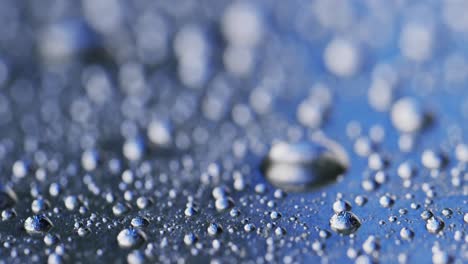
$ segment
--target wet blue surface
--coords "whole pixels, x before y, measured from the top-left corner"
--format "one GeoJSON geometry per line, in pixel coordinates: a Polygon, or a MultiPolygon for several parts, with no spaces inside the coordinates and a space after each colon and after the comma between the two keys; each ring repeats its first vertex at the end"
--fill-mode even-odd
{"type": "MultiPolygon", "coordinates": [[[[466,165],[468,158],[457,157],[456,149],[467,140],[468,59],[466,52],[468,25],[456,11],[468,10],[464,1],[361,1],[258,1],[254,3],[223,1],[148,1],[88,0],[68,2],[49,1],[33,2],[1,1],[0,7],[0,67],[0,186],[9,185],[18,198],[15,202],[1,200],[0,263],[80,263],[99,262],[126,263],[308,263],[464,263],[468,261],[467,235],[468,191],[466,165]],[[318,132],[345,149],[350,163],[347,171],[329,184],[297,192],[271,185],[259,168],[275,141],[295,142],[300,140],[309,142],[318,132]],[[391,114],[392,106],[404,96],[420,101],[425,115],[431,115],[432,124],[411,133],[399,132],[391,114]],[[362,225],[351,235],[337,234],[330,226],[334,201],[346,200],[362,225]],[[145,217],[150,224],[141,228],[143,240],[127,249],[117,235],[137,216],[145,217]],[[299,105],[309,99],[313,105],[326,105],[319,115],[324,120],[317,125],[304,124],[298,116],[299,105]],[[46,215],[54,226],[41,234],[27,234],[24,221],[35,215],[46,215]],[[420,160],[425,150],[440,151],[447,160],[446,166],[430,170],[420,160]],[[445,222],[441,232],[430,234],[421,215],[426,209],[445,222]],[[388,92],[394,97],[376,106],[369,94],[376,80],[384,83],[376,99],[388,92]],[[399,176],[398,168],[404,161],[411,161],[417,171],[408,181],[399,176]],[[374,141],[372,151],[364,154],[355,145],[364,138],[374,141]],[[164,136],[148,129],[156,121],[172,141],[164,146],[164,136]],[[408,36],[410,44],[402,44],[403,33],[412,22],[419,27],[408,36]],[[32,202],[41,197],[51,203],[35,213],[32,202]],[[411,230],[415,235],[407,241],[399,234],[402,227],[411,230]],[[340,45],[329,53],[338,55],[327,60],[326,51],[336,39],[340,45]],[[399,144],[405,140],[414,140],[413,147],[406,150],[399,144]],[[377,166],[371,157],[385,159],[388,166],[377,166]],[[64,200],[69,195],[79,200],[76,205],[67,204],[64,200]],[[377,171],[387,174],[386,181],[378,184],[377,171]],[[393,204],[386,208],[382,196],[392,197],[393,204]],[[429,55],[420,54],[431,40],[429,55]],[[95,151],[96,155],[83,159],[85,151],[95,151]],[[358,204],[356,196],[365,197],[366,203],[358,204]],[[372,191],[364,185],[370,181],[376,186],[372,191]],[[208,230],[211,223],[219,226],[215,232],[208,230]],[[212,194],[218,188],[228,189],[220,194],[212,194]],[[332,98],[327,106],[322,93],[332,98]],[[353,54],[360,60],[353,65],[353,54]]],[[[0,188],[0,199],[7,199],[5,188],[0,188]]],[[[311,118],[318,114],[311,109],[304,118],[311,118]]],[[[405,108],[401,116],[410,116],[411,111],[405,108]]]]}

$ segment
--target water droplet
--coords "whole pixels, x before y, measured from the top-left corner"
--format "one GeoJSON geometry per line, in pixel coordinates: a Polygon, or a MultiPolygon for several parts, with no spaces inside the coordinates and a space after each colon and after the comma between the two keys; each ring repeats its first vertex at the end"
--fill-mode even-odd
{"type": "Polygon", "coordinates": [[[66,208],[71,211],[77,209],[79,205],[79,201],[77,196],[71,195],[64,198],[64,203],[66,208]]]}
{"type": "Polygon", "coordinates": [[[134,217],[131,221],[131,225],[136,228],[141,228],[147,226],[149,224],[149,220],[144,217],[138,216],[136,217],[134,217]]]}
{"type": "Polygon", "coordinates": [[[357,73],[359,69],[361,62],[360,53],[358,47],[352,41],[345,39],[340,38],[336,38],[331,41],[327,46],[324,52],[323,57],[325,65],[329,71],[339,77],[350,77],[357,73]]]}
{"type": "Polygon", "coordinates": [[[333,209],[335,213],[338,213],[344,211],[349,211],[351,210],[351,206],[349,202],[342,200],[338,200],[333,203],[333,209]]]}
{"type": "Polygon", "coordinates": [[[275,235],[279,237],[281,237],[285,235],[286,234],[286,230],[285,229],[281,227],[277,227],[275,230],[275,235]]]}
{"type": "Polygon", "coordinates": [[[439,152],[437,152],[433,150],[425,150],[422,154],[421,159],[422,163],[425,167],[429,169],[434,170],[440,169],[444,167],[448,161],[445,155],[439,152]]]}
{"type": "Polygon", "coordinates": [[[272,211],[270,214],[270,218],[273,220],[279,220],[277,219],[281,218],[281,214],[280,213],[276,211],[272,211]]]}
{"type": "Polygon", "coordinates": [[[366,204],[367,200],[367,198],[361,195],[359,195],[355,197],[355,203],[359,206],[364,206],[366,204]]]}
{"type": "Polygon", "coordinates": [[[145,259],[145,255],[142,251],[138,250],[134,250],[128,254],[127,257],[127,263],[132,264],[142,264],[146,263],[145,259]]]}
{"type": "Polygon", "coordinates": [[[10,220],[16,217],[17,214],[15,210],[16,209],[10,208],[3,210],[1,214],[1,217],[3,221],[10,220]]]}
{"type": "Polygon", "coordinates": [[[57,253],[53,253],[49,255],[47,261],[48,264],[61,264],[66,262],[66,260],[65,256],[63,256],[57,253]]]}
{"type": "Polygon", "coordinates": [[[330,225],[333,230],[338,233],[348,235],[354,233],[361,225],[361,223],[359,219],[356,215],[351,212],[347,211],[342,211],[338,213],[336,213],[331,217],[330,221],[330,225]]]}
{"type": "Polygon", "coordinates": [[[232,217],[236,217],[240,215],[240,213],[239,209],[235,208],[233,208],[232,210],[231,208],[230,215],[232,217]]]}
{"type": "Polygon", "coordinates": [[[448,208],[444,208],[442,211],[442,213],[445,217],[450,218],[452,216],[453,212],[452,210],[448,208]]]}
{"type": "Polygon", "coordinates": [[[12,171],[14,176],[18,178],[23,178],[28,174],[30,167],[29,169],[29,165],[26,161],[18,160],[13,164],[12,171]]]}
{"type": "Polygon", "coordinates": [[[420,214],[422,215],[420,215],[422,219],[426,221],[430,218],[434,216],[433,215],[432,212],[428,211],[429,210],[425,210],[420,214]]]}
{"type": "Polygon", "coordinates": [[[153,201],[149,198],[145,197],[139,197],[136,201],[136,203],[138,207],[138,208],[143,209],[147,208],[152,202],[153,201]]]}
{"type": "Polygon", "coordinates": [[[371,179],[366,179],[361,182],[361,187],[366,191],[373,191],[377,189],[379,185],[373,180],[371,179]]]}
{"type": "Polygon", "coordinates": [[[267,189],[267,186],[264,184],[260,183],[256,185],[255,185],[254,189],[256,193],[261,194],[265,193],[267,189]]]}
{"type": "Polygon", "coordinates": [[[414,22],[410,22],[402,26],[401,32],[399,40],[399,47],[403,56],[413,61],[418,62],[422,62],[427,60],[431,58],[433,52],[435,39],[435,35],[433,28],[425,23],[414,22]]]}
{"type": "Polygon", "coordinates": [[[185,215],[189,217],[193,216],[198,213],[197,212],[196,208],[192,207],[194,206],[190,206],[186,208],[184,212],[185,215]]]}
{"type": "Polygon", "coordinates": [[[405,97],[400,99],[394,103],[391,112],[391,119],[393,124],[399,131],[407,133],[412,133],[417,132],[422,129],[424,125],[428,122],[428,118],[421,105],[415,100],[409,97],[405,97]]]}
{"type": "Polygon", "coordinates": [[[320,139],[310,142],[288,143],[284,142],[280,142],[273,145],[263,163],[261,168],[263,173],[270,182],[277,187],[287,191],[302,191],[320,186],[334,181],[345,172],[348,166],[348,158],[343,148],[333,141],[324,138],[320,139]]]}
{"type": "Polygon", "coordinates": [[[415,175],[416,171],[416,169],[414,165],[411,162],[407,161],[408,162],[404,162],[399,165],[397,172],[400,178],[407,180],[411,178],[415,175]]]}
{"type": "Polygon", "coordinates": [[[244,225],[244,231],[247,232],[251,232],[255,230],[255,225],[251,223],[248,223],[244,225]]]}
{"type": "Polygon", "coordinates": [[[406,227],[405,227],[400,230],[400,235],[402,239],[407,240],[411,240],[413,238],[414,234],[414,232],[408,228],[406,227]]]}
{"type": "Polygon", "coordinates": [[[387,208],[392,206],[394,202],[393,198],[392,198],[388,195],[384,195],[380,197],[379,202],[381,206],[387,208]]]}
{"type": "Polygon", "coordinates": [[[0,210],[5,210],[3,209],[9,208],[15,205],[16,201],[17,201],[17,197],[14,191],[9,187],[5,185],[1,184],[0,185],[0,210]]]}
{"type": "Polygon", "coordinates": [[[361,255],[357,257],[355,261],[356,264],[372,264],[373,262],[372,258],[370,256],[366,255],[361,255]]]}
{"type": "Polygon", "coordinates": [[[37,214],[44,211],[48,210],[50,207],[50,203],[45,199],[41,197],[34,200],[31,205],[31,210],[32,208],[33,213],[37,214]]]}
{"type": "Polygon", "coordinates": [[[127,228],[129,229],[124,229],[120,231],[117,237],[117,241],[120,247],[123,248],[134,248],[138,247],[143,244],[146,240],[146,235],[140,230],[132,228],[127,228]]]}
{"type": "Polygon", "coordinates": [[[375,173],[374,178],[375,182],[380,185],[385,183],[385,181],[386,183],[389,177],[387,173],[383,171],[379,171],[375,173]]]}
{"type": "Polygon", "coordinates": [[[216,199],[220,199],[227,196],[229,194],[229,190],[224,186],[218,186],[214,188],[213,187],[212,196],[216,199]]]}
{"type": "Polygon", "coordinates": [[[150,141],[154,144],[160,147],[164,147],[165,148],[170,146],[173,140],[172,137],[172,130],[170,125],[168,122],[164,122],[160,120],[154,120],[148,125],[147,134],[147,135],[150,141]]]}
{"type": "Polygon", "coordinates": [[[60,238],[56,235],[48,233],[44,237],[44,243],[49,246],[53,245],[57,243],[58,243],[59,239],[60,238]]]}
{"type": "Polygon", "coordinates": [[[379,250],[380,248],[380,244],[379,239],[372,235],[370,236],[369,236],[363,244],[362,249],[363,247],[364,252],[370,255],[376,254],[379,250]]]}
{"type": "Polygon", "coordinates": [[[80,237],[84,237],[90,233],[92,231],[89,228],[85,227],[79,227],[77,231],[77,233],[80,237]]]}
{"type": "Polygon", "coordinates": [[[31,234],[41,234],[49,231],[53,226],[52,221],[51,223],[50,219],[43,215],[33,215],[35,216],[28,217],[24,223],[24,227],[27,232],[31,234]]]}
{"type": "Polygon", "coordinates": [[[81,159],[81,163],[83,168],[88,171],[92,171],[97,167],[99,159],[99,155],[98,155],[97,151],[93,150],[87,150],[83,152],[81,159]]]}
{"type": "Polygon", "coordinates": [[[452,260],[450,256],[447,252],[443,251],[442,252],[439,248],[435,248],[433,251],[433,253],[432,260],[434,264],[446,264],[451,263],[452,260]]]}
{"type": "Polygon", "coordinates": [[[188,246],[192,245],[198,240],[195,234],[191,233],[184,235],[184,243],[188,246]]]}
{"type": "Polygon", "coordinates": [[[373,153],[369,155],[368,160],[368,164],[369,168],[375,171],[381,170],[387,167],[388,165],[388,160],[381,154],[377,153],[373,153]]]}
{"type": "Polygon", "coordinates": [[[127,213],[128,213],[129,209],[127,205],[119,202],[112,207],[112,212],[113,210],[114,215],[119,216],[123,215],[127,213]]]}
{"type": "Polygon", "coordinates": [[[208,234],[212,236],[216,236],[216,235],[221,233],[222,232],[222,228],[217,224],[216,223],[213,223],[209,224],[209,225],[207,229],[208,234]]]}
{"type": "Polygon", "coordinates": [[[426,220],[426,229],[431,233],[436,234],[440,232],[444,227],[445,224],[444,223],[440,218],[433,216],[426,220]]]}
{"type": "Polygon", "coordinates": [[[143,154],[145,146],[143,140],[139,138],[134,138],[136,139],[130,139],[125,142],[123,146],[123,153],[126,158],[131,161],[135,161],[140,160],[143,154]]]}
{"type": "Polygon", "coordinates": [[[219,211],[223,211],[229,208],[233,205],[233,203],[231,199],[227,197],[223,197],[225,198],[218,199],[216,200],[215,205],[216,209],[219,211]]]}

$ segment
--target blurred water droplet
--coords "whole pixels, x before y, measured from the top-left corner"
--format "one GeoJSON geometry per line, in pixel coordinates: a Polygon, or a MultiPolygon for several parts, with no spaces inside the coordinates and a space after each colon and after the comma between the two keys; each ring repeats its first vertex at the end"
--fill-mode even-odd
{"type": "Polygon", "coordinates": [[[408,97],[397,100],[392,107],[391,114],[391,119],[393,124],[399,131],[407,133],[414,133],[419,131],[427,124],[428,120],[428,115],[424,111],[419,103],[413,99],[408,97]]]}
{"type": "Polygon", "coordinates": [[[411,240],[413,238],[414,234],[414,232],[408,228],[406,227],[405,227],[400,230],[400,235],[402,239],[407,240],[411,240]]]}
{"type": "Polygon", "coordinates": [[[9,208],[15,205],[16,201],[17,201],[17,197],[14,191],[9,187],[5,185],[1,184],[0,185],[0,210],[5,210],[3,209],[9,208]]]}
{"type": "Polygon", "coordinates": [[[317,139],[316,141],[293,143],[280,142],[273,145],[263,163],[261,169],[267,180],[277,187],[287,191],[302,191],[318,187],[334,181],[347,170],[348,164],[348,159],[346,153],[343,148],[329,139],[317,139]]]}
{"type": "Polygon", "coordinates": [[[146,240],[146,235],[140,230],[132,228],[127,228],[129,229],[122,229],[117,236],[117,241],[120,247],[123,248],[135,248],[141,246],[146,240]]]}

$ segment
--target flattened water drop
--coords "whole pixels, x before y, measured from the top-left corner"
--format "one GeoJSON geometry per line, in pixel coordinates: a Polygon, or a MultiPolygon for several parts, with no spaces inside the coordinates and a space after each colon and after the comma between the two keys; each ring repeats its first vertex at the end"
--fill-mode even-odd
{"type": "Polygon", "coordinates": [[[275,186],[286,191],[303,191],[313,189],[325,185],[334,181],[348,169],[348,158],[346,152],[340,145],[335,142],[321,136],[319,137],[314,137],[312,141],[304,141],[296,143],[278,142],[272,146],[267,156],[262,163],[261,170],[267,180],[275,186]]]}

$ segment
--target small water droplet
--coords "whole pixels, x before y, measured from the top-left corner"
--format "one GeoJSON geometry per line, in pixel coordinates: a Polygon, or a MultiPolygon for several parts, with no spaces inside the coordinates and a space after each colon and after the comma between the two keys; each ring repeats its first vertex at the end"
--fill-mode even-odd
{"type": "Polygon", "coordinates": [[[414,232],[408,228],[406,227],[405,227],[400,230],[400,235],[402,239],[407,240],[411,240],[413,238],[414,234],[414,232]]]}
{"type": "Polygon", "coordinates": [[[394,202],[393,198],[392,198],[388,195],[384,195],[380,197],[379,202],[382,207],[388,208],[392,206],[394,202]]]}
{"type": "Polygon", "coordinates": [[[89,228],[85,227],[79,227],[77,231],[77,233],[80,237],[84,237],[88,235],[91,231],[89,228]]]}
{"type": "Polygon", "coordinates": [[[59,240],[59,237],[56,235],[48,233],[44,237],[44,243],[49,246],[56,244],[59,240]]]}
{"type": "Polygon", "coordinates": [[[273,220],[279,220],[277,219],[281,218],[281,214],[280,213],[276,211],[272,211],[270,214],[270,218],[273,220]]]}
{"type": "Polygon", "coordinates": [[[32,202],[31,207],[32,211],[36,214],[37,214],[44,211],[48,210],[50,208],[50,204],[49,201],[41,197],[39,197],[32,202]]]}
{"type": "Polygon", "coordinates": [[[16,217],[17,214],[15,210],[16,209],[10,208],[3,210],[1,214],[1,217],[3,221],[10,220],[16,217]]]}
{"type": "Polygon", "coordinates": [[[212,236],[214,236],[220,234],[222,232],[222,228],[217,224],[216,223],[213,223],[209,224],[209,225],[207,229],[208,234],[212,236]]]}
{"type": "Polygon", "coordinates": [[[184,243],[188,246],[192,245],[198,240],[195,234],[191,233],[184,235],[184,243]]]}
{"type": "Polygon", "coordinates": [[[286,230],[285,229],[281,227],[277,227],[275,230],[275,235],[279,237],[281,237],[285,235],[286,234],[286,230]]]}
{"type": "Polygon", "coordinates": [[[255,230],[255,225],[251,223],[248,223],[244,225],[244,231],[247,232],[251,232],[255,230]]]}
{"type": "Polygon", "coordinates": [[[364,206],[367,202],[367,198],[361,195],[357,195],[359,196],[356,196],[354,202],[355,200],[355,203],[359,206],[364,206]]]}
{"type": "Polygon", "coordinates": [[[195,209],[193,206],[189,206],[185,209],[184,213],[186,217],[187,216],[190,217],[196,215],[197,213],[196,207],[195,209]]]}
{"type": "Polygon", "coordinates": [[[420,214],[422,215],[420,215],[422,219],[426,221],[433,216],[432,212],[428,211],[429,210],[425,210],[420,214]]]}
{"type": "Polygon", "coordinates": [[[79,205],[79,201],[77,196],[71,195],[70,195],[64,198],[64,204],[67,209],[71,211],[77,209],[79,205]]]}
{"type": "Polygon", "coordinates": [[[127,205],[119,202],[112,207],[112,212],[113,210],[114,215],[119,216],[123,215],[127,213],[128,213],[129,209],[127,205]]]}
{"type": "Polygon", "coordinates": [[[223,197],[221,198],[216,200],[215,202],[215,206],[218,211],[223,211],[231,207],[234,203],[233,203],[231,198],[227,197],[223,197]]]}
{"type": "Polygon", "coordinates": [[[135,216],[131,221],[131,225],[136,228],[141,228],[147,226],[149,224],[149,220],[144,217],[139,216],[135,216]]]}
{"type": "Polygon", "coordinates": [[[333,203],[333,209],[335,213],[338,213],[344,211],[349,211],[351,210],[351,206],[349,202],[342,200],[338,200],[333,203]]]}

